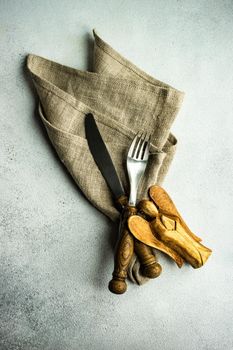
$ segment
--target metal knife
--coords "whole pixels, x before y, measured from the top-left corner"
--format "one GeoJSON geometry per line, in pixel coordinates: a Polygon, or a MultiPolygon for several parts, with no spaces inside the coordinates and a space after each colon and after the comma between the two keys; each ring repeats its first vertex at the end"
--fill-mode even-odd
{"type": "Polygon", "coordinates": [[[106,146],[103,140],[98,128],[93,115],[90,113],[85,116],[85,131],[88,144],[89,148],[94,159],[99,169],[116,200],[121,202],[127,199],[123,187],[119,178],[117,174],[111,158],[106,146]]]}
{"type": "Polygon", "coordinates": [[[129,231],[127,225],[127,219],[129,215],[136,214],[137,210],[135,207],[128,207],[128,198],[126,195],[109,153],[100,133],[98,127],[92,114],[88,113],[85,118],[85,132],[90,151],[99,169],[111,191],[115,199],[117,207],[121,209],[121,224],[120,235],[116,248],[114,269],[112,281],[109,284],[110,291],[116,294],[121,294],[125,292],[127,288],[125,280],[127,276],[127,270],[134,251],[136,252],[141,264],[147,272],[149,277],[152,278],[157,277],[157,261],[153,253],[151,248],[136,240],[133,237],[129,231]]]}

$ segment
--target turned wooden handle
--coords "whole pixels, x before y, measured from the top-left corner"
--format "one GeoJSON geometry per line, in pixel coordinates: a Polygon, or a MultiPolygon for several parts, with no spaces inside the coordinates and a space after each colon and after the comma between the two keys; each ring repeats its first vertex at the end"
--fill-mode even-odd
{"type": "Polygon", "coordinates": [[[161,273],[162,269],[161,265],[157,262],[157,260],[154,254],[153,253],[152,248],[146,245],[135,238],[134,245],[134,250],[136,254],[137,255],[141,265],[141,273],[145,276],[149,278],[154,278],[158,277],[161,273]]]}
{"type": "MultiPolygon", "coordinates": [[[[128,267],[134,252],[134,250],[141,264],[141,271],[144,276],[151,278],[155,278],[159,276],[162,269],[160,265],[157,261],[155,256],[152,251],[151,247],[147,246],[143,243],[135,239],[129,231],[127,222],[129,217],[133,215],[137,214],[137,208],[130,206],[125,206],[122,212],[122,219],[121,224],[120,237],[117,244],[114,262],[114,266],[113,277],[109,284],[109,289],[112,293],[119,294],[123,294],[127,290],[127,286],[126,282],[127,274],[128,267]]],[[[123,202],[125,203],[125,197],[122,203],[119,201],[123,208],[123,202]]]]}
{"type": "MultiPolygon", "coordinates": [[[[135,239],[134,246],[134,250],[136,254],[137,255],[141,265],[141,273],[146,277],[151,278],[155,278],[159,276],[162,270],[161,265],[158,263],[156,258],[153,252],[152,248],[139,241],[134,238],[135,239]]],[[[128,199],[126,196],[122,195],[122,196],[118,198],[117,203],[118,208],[121,208],[121,211],[126,205],[127,207],[128,199]]],[[[135,209],[131,215],[135,215],[137,212],[136,207],[135,209]]],[[[140,213],[136,215],[144,215],[140,213]]]]}
{"type": "Polygon", "coordinates": [[[109,284],[109,290],[113,293],[118,294],[122,294],[126,291],[127,287],[126,281],[128,267],[134,252],[134,238],[130,232],[128,228],[127,220],[131,215],[136,214],[137,210],[135,207],[126,206],[122,213],[122,228],[120,233],[120,237],[117,244],[114,262],[114,266],[113,277],[109,284]]]}

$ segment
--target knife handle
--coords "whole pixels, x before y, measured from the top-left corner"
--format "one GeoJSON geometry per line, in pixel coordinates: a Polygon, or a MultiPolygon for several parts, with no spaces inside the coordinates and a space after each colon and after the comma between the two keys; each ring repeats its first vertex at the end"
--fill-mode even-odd
{"type": "Polygon", "coordinates": [[[134,237],[130,232],[128,228],[127,221],[130,216],[136,214],[137,210],[136,207],[126,206],[122,213],[122,224],[120,232],[120,237],[118,241],[115,254],[114,265],[113,277],[109,284],[109,290],[113,293],[118,294],[122,294],[126,291],[127,287],[126,281],[128,267],[134,252],[134,237]]]}
{"type": "Polygon", "coordinates": [[[135,238],[134,243],[134,250],[138,258],[141,265],[141,272],[143,276],[150,278],[154,278],[158,277],[161,273],[162,269],[161,265],[157,262],[156,256],[153,253],[153,252],[152,248],[146,245],[135,238]]]}

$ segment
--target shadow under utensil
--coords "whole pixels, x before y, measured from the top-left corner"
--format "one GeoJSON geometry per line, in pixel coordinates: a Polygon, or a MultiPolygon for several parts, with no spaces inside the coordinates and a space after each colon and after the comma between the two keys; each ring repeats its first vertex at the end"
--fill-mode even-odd
{"type": "Polygon", "coordinates": [[[114,256],[116,245],[118,241],[119,229],[119,221],[113,222],[106,218],[107,222],[107,228],[103,234],[101,238],[102,242],[98,256],[99,258],[95,265],[96,267],[94,274],[95,277],[93,282],[95,287],[102,290],[108,288],[108,284],[112,277],[112,273],[114,266],[114,256]]]}

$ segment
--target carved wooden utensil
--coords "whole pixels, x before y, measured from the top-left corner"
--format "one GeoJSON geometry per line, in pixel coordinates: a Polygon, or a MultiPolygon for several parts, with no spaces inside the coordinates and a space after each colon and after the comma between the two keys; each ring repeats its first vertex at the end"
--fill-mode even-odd
{"type": "Polygon", "coordinates": [[[137,254],[143,268],[142,272],[148,277],[152,278],[156,277],[160,274],[161,268],[154,255],[151,248],[136,240],[132,235],[128,229],[127,219],[131,215],[136,214],[136,207],[128,205],[128,201],[108,151],[96,124],[95,120],[92,114],[90,113],[86,115],[85,122],[85,130],[89,148],[97,165],[114,196],[118,205],[122,211],[121,229],[116,251],[113,278],[109,285],[110,291],[117,294],[121,294],[125,292],[127,288],[126,282],[125,282],[127,275],[127,270],[133,254],[134,250],[137,254]]]}
{"type": "Polygon", "coordinates": [[[128,221],[128,225],[131,232],[135,237],[144,243],[165,253],[175,260],[178,266],[181,267],[184,259],[195,268],[198,268],[204,265],[212,251],[199,242],[202,240],[192,232],[188,227],[179,213],[172,200],[165,190],[159,186],[155,185],[150,188],[149,193],[151,200],[143,200],[138,205],[139,212],[142,212],[145,218],[138,216],[131,216],[128,221]]]}

